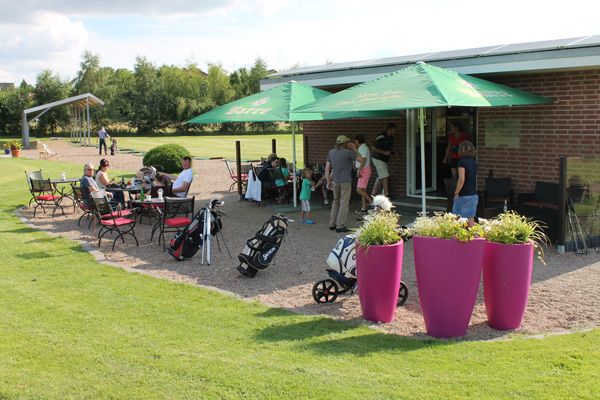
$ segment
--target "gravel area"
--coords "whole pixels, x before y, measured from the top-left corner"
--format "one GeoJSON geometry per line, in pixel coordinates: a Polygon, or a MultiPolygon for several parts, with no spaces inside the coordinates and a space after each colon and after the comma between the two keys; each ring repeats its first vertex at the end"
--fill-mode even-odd
{"type": "MultiPolygon", "coordinates": [[[[255,204],[238,200],[236,193],[228,192],[230,180],[224,163],[220,160],[194,161],[195,178],[189,195],[196,196],[196,208],[202,207],[210,198],[222,198],[226,201],[223,233],[232,255],[231,259],[223,248],[220,254],[214,245],[213,265],[200,265],[200,255],[183,262],[174,261],[155,241],[150,243],[150,225],[146,223],[135,226],[140,245],[136,247],[129,238],[125,244],[118,243],[114,252],[110,251],[111,240],[102,241],[102,249],[108,261],[158,277],[226,290],[243,297],[286,308],[299,313],[325,315],[340,319],[362,322],[358,295],[342,295],[332,304],[318,305],[312,300],[311,289],[316,281],[327,277],[325,259],[341,235],[327,230],[328,210],[316,206],[313,214],[316,225],[290,224],[289,234],[294,251],[288,242],[284,243],[277,256],[275,264],[262,271],[253,279],[245,278],[237,272],[237,255],[243,248],[245,243],[272,214],[280,210],[276,206],[255,204]],[[296,265],[293,250],[297,255],[301,266],[296,265]]],[[[592,251],[590,255],[559,254],[548,248],[545,267],[536,259],[526,315],[521,328],[513,332],[496,331],[487,327],[482,292],[477,301],[466,340],[486,340],[509,337],[515,333],[530,335],[577,331],[600,326],[600,254],[592,251]]],[[[409,289],[409,298],[406,304],[398,309],[395,320],[387,324],[377,324],[377,328],[389,333],[421,338],[427,337],[419,306],[415,277],[412,242],[405,246],[403,278],[409,289]]],[[[52,218],[50,213],[31,220],[38,228],[58,233],[65,237],[94,241],[94,228],[88,230],[86,225],[78,229],[76,222],[80,214],[71,207],[66,207],[66,215],[52,218]]],[[[51,143],[51,148],[60,153],[59,160],[81,164],[90,161],[98,163],[99,159],[94,149],[71,146],[68,142],[59,140],[51,143]]],[[[141,167],[141,157],[129,155],[108,156],[113,168],[135,171],[141,167]]],[[[37,151],[29,150],[22,153],[37,159],[37,151]]],[[[26,209],[22,213],[30,219],[32,212],[26,209]]]]}

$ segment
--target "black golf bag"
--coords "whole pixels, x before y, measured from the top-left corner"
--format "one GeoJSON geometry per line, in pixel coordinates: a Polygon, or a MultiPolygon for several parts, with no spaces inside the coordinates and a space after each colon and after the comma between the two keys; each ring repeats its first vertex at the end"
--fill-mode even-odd
{"type": "MultiPolygon", "coordinates": [[[[202,236],[204,228],[205,213],[208,209],[204,208],[195,214],[190,225],[186,228],[177,232],[171,240],[169,245],[168,252],[178,261],[193,257],[197,253],[203,242],[202,236]]],[[[212,211],[214,219],[211,228],[211,235],[214,236],[221,230],[222,224],[219,213],[215,211],[212,211]]]]}
{"type": "Polygon", "coordinates": [[[273,261],[287,232],[288,226],[287,218],[280,215],[275,215],[270,218],[254,236],[246,242],[246,246],[238,256],[240,264],[237,268],[240,273],[249,277],[254,277],[258,271],[267,268],[269,264],[273,261]]]}

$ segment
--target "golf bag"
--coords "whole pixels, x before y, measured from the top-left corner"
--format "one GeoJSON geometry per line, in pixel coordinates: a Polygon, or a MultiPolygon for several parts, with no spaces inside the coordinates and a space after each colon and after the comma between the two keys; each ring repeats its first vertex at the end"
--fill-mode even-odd
{"type": "Polygon", "coordinates": [[[355,235],[347,235],[339,240],[329,254],[327,259],[327,263],[330,268],[327,271],[330,277],[336,280],[344,287],[353,287],[356,283],[356,262],[355,239],[355,235]]]}
{"type": "MultiPolygon", "coordinates": [[[[171,240],[169,245],[168,252],[178,261],[193,257],[197,253],[203,242],[202,236],[204,227],[204,213],[207,212],[207,208],[203,208],[194,216],[190,225],[186,228],[177,232],[171,240]]],[[[222,229],[222,223],[220,217],[216,211],[210,211],[213,213],[214,221],[211,227],[211,235],[214,236],[222,229]]]]}
{"type": "Polygon", "coordinates": [[[267,268],[269,264],[273,261],[287,232],[288,226],[288,219],[280,215],[274,215],[268,221],[264,223],[261,229],[252,238],[248,240],[242,252],[238,256],[240,264],[237,268],[240,273],[251,278],[255,276],[258,271],[267,268]]]}

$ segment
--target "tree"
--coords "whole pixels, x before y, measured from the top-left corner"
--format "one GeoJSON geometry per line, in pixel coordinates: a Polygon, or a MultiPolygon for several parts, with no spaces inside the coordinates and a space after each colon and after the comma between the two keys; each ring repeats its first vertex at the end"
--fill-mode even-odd
{"type": "MultiPolygon", "coordinates": [[[[50,70],[46,69],[39,74],[36,79],[36,84],[33,93],[36,106],[67,98],[70,96],[72,86],[70,81],[61,79],[59,75],[54,73],[50,70]]],[[[52,109],[46,113],[39,119],[36,131],[41,134],[46,134],[49,128],[51,134],[55,134],[59,125],[67,126],[69,119],[68,109],[65,107],[58,107],[52,109]]]]}
{"type": "Polygon", "coordinates": [[[138,133],[151,133],[161,125],[160,112],[160,95],[158,89],[158,70],[154,64],[150,62],[144,57],[137,57],[134,69],[134,84],[132,96],[132,112],[130,124],[138,129],[138,133]]]}
{"type": "Polygon", "coordinates": [[[23,110],[31,107],[33,103],[31,95],[33,87],[23,80],[20,85],[16,88],[4,91],[0,91],[0,134],[5,135],[18,135],[21,130],[21,119],[23,110]]]}

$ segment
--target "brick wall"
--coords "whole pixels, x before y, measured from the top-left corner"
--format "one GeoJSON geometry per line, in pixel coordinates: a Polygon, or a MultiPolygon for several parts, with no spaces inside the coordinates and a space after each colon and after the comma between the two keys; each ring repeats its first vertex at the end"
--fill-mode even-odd
{"type": "Polygon", "coordinates": [[[558,182],[558,165],[560,156],[581,156],[600,155],[600,69],[591,70],[495,77],[490,80],[530,92],[555,98],[559,104],[545,106],[504,108],[479,108],[478,113],[478,158],[480,170],[479,179],[481,183],[491,168],[496,176],[510,176],[513,180],[516,191],[532,191],[536,180],[544,180],[558,182]],[[504,118],[519,119],[521,126],[520,149],[485,148],[485,127],[487,118],[504,118]]]}
{"type": "MultiPolygon", "coordinates": [[[[558,100],[558,104],[545,106],[502,108],[479,108],[478,113],[478,155],[480,188],[489,170],[493,170],[495,176],[511,176],[516,192],[532,191],[536,180],[558,181],[558,164],[560,155],[573,156],[600,155],[600,69],[590,70],[497,76],[486,79],[537,94],[552,97],[558,100]],[[485,132],[486,120],[499,118],[519,119],[521,128],[520,149],[485,148],[485,132]]],[[[364,134],[369,145],[373,143],[376,135],[384,129],[389,120],[344,120],[338,121],[305,122],[303,126],[308,142],[307,154],[309,163],[325,163],[327,151],[334,146],[336,135],[343,134],[352,137],[358,133],[364,134]]],[[[393,197],[405,196],[406,190],[406,138],[405,117],[393,120],[398,126],[398,133],[395,139],[395,155],[390,162],[390,190],[393,197]]]]}
{"type": "MultiPolygon", "coordinates": [[[[310,164],[318,163],[325,164],[328,151],[334,147],[337,136],[343,134],[352,139],[356,134],[364,134],[367,145],[372,146],[377,135],[384,131],[387,123],[392,122],[396,123],[398,127],[398,133],[394,136],[396,153],[390,160],[390,191],[393,197],[404,196],[406,192],[405,186],[406,178],[406,137],[405,118],[383,120],[363,119],[321,121],[303,122],[303,129],[306,136],[305,149],[308,158],[306,161],[310,164]]],[[[371,177],[369,191],[375,179],[371,177]]]]}

